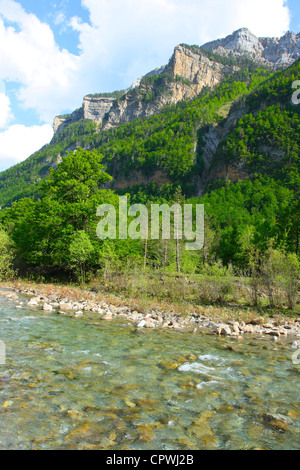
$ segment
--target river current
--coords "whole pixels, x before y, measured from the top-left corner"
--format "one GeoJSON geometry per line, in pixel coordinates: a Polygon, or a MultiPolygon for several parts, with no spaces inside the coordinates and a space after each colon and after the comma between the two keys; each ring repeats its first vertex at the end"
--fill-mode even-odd
{"type": "Polygon", "coordinates": [[[123,450],[280,449],[300,449],[300,365],[293,364],[291,340],[245,337],[242,341],[212,336],[203,336],[181,331],[149,330],[139,331],[125,320],[102,321],[89,318],[72,319],[28,307],[19,308],[16,302],[0,295],[0,339],[5,346],[5,363],[0,366],[0,449],[90,449],[123,450]]]}

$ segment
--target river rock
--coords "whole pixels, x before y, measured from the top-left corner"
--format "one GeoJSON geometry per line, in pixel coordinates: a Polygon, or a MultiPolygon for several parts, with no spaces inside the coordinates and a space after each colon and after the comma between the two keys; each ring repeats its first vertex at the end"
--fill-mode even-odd
{"type": "Polygon", "coordinates": [[[34,306],[38,305],[40,301],[40,297],[35,297],[31,299],[30,299],[27,304],[29,306],[34,306]]]}
{"type": "Polygon", "coordinates": [[[206,322],[208,323],[203,324],[203,326],[208,328],[211,332],[215,334],[219,334],[219,331],[220,325],[217,324],[211,321],[206,322]]]}
{"type": "Polygon", "coordinates": [[[254,333],[254,329],[253,325],[249,324],[244,326],[242,325],[240,325],[240,330],[244,333],[250,333],[250,334],[254,333]]]}
{"type": "Polygon", "coordinates": [[[44,311],[49,311],[50,313],[53,309],[52,305],[45,303],[44,304],[42,308],[44,311]]]}
{"type": "Polygon", "coordinates": [[[155,328],[156,326],[155,322],[151,320],[147,320],[145,323],[145,328],[155,328]]]}
{"type": "Polygon", "coordinates": [[[109,312],[103,316],[102,315],[102,319],[107,321],[112,320],[113,317],[111,312],[109,312]]]}
{"type": "Polygon", "coordinates": [[[269,414],[264,414],[262,417],[265,423],[269,424],[269,425],[278,430],[282,432],[286,431],[288,430],[290,425],[294,423],[292,419],[287,416],[277,413],[279,414],[267,413],[269,414]]]}
{"type": "Polygon", "coordinates": [[[79,318],[83,316],[83,312],[80,310],[79,310],[75,312],[74,317],[75,318],[79,318]]]}
{"type": "Polygon", "coordinates": [[[59,305],[59,309],[64,311],[73,310],[73,304],[71,303],[67,303],[61,302],[59,305]]]}
{"type": "Polygon", "coordinates": [[[225,335],[223,336],[230,335],[232,334],[230,327],[228,325],[224,324],[225,325],[220,325],[218,329],[218,334],[221,335],[225,335]]]}
{"type": "Polygon", "coordinates": [[[8,293],[10,294],[6,295],[6,298],[13,300],[17,300],[18,298],[17,294],[15,293],[8,293]]]}
{"type": "Polygon", "coordinates": [[[278,328],[274,328],[270,329],[266,329],[264,332],[265,334],[277,337],[280,337],[280,333],[278,328]]]}

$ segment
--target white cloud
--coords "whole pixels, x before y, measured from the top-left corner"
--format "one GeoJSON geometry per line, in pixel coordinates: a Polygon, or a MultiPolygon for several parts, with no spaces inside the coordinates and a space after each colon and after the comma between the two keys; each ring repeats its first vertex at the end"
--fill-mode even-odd
{"type": "Polygon", "coordinates": [[[11,107],[9,98],[4,94],[6,93],[0,93],[0,128],[3,128],[7,126],[10,121],[13,117],[13,115],[11,111],[11,107]]]}
{"type": "Polygon", "coordinates": [[[42,126],[35,126],[27,127],[23,125],[13,125],[6,130],[0,133],[0,171],[1,171],[24,160],[51,140],[53,133],[52,126],[46,124],[42,126]]]}
{"type": "MultiPolygon", "coordinates": [[[[82,4],[90,11],[90,24],[84,23],[78,18],[71,18],[70,25],[80,34],[79,55],[72,54],[66,50],[60,50],[49,25],[40,21],[34,14],[28,14],[16,0],[0,0],[0,63],[5,65],[0,68],[0,79],[18,82],[21,87],[18,93],[18,98],[25,109],[34,108],[38,113],[42,121],[49,123],[53,121],[55,114],[78,107],[84,94],[126,87],[139,76],[167,62],[172,53],[174,46],[181,42],[201,44],[207,41],[226,35],[239,28],[246,26],[256,35],[282,35],[289,28],[289,12],[284,0],[203,0],[82,0],[82,4]],[[11,21],[10,27],[5,23],[4,19],[11,21]]],[[[61,22],[65,17],[58,11],[57,21],[61,22]]]]}
{"type": "Polygon", "coordinates": [[[53,115],[57,110],[58,104],[63,102],[64,95],[66,95],[66,101],[65,108],[74,103],[68,103],[68,95],[66,91],[72,82],[72,73],[76,70],[78,58],[65,50],[60,50],[55,42],[53,32],[47,24],[41,22],[35,15],[26,13],[18,2],[11,0],[0,0],[0,63],[3,64],[0,69],[0,80],[19,82],[21,86],[18,97],[25,109],[33,108],[37,110],[42,120],[48,122],[53,119],[53,115]],[[4,19],[14,23],[7,27],[4,19]],[[15,23],[17,28],[13,26],[15,23]]]}
{"type": "Polygon", "coordinates": [[[138,76],[167,62],[172,53],[174,46],[182,42],[200,45],[208,41],[222,37],[242,27],[247,27],[255,34],[259,36],[281,36],[289,27],[289,10],[284,0],[126,0],[82,0],[83,4],[89,9],[92,27],[73,20],[73,28],[80,32],[81,49],[82,53],[80,59],[80,74],[84,75],[85,70],[89,72],[91,86],[116,86],[118,82],[124,86],[128,85],[138,76]]]}

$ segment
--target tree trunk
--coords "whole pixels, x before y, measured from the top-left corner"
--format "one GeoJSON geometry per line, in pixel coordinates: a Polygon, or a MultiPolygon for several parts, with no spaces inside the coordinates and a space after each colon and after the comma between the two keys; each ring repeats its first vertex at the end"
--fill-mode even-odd
{"type": "Polygon", "coordinates": [[[176,242],[176,260],[177,272],[180,273],[180,260],[179,243],[178,231],[178,227],[177,225],[176,242]]]}
{"type": "Polygon", "coordinates": [[[148,235],[147,233],[147,237],[145,241],[145,245],[144,260],[144,271],[146,270],[147,258],[148,241],[148,235]]]}
{"type": "Polygon", "coordinates": [[[168,242],[169,241],[165,240],[165,244],[164,257],[164,266],[165,268],[167,264],[168,252],[168,242]]]}

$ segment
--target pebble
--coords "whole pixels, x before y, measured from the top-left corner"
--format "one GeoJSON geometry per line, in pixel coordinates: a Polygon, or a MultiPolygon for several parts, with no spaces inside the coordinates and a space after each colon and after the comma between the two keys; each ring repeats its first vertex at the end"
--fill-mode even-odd
{"type": "Polygon", "coordinates": [[[45,303],[42,308],[45,312],[46,311],[52,312],[53,310],[53,309],[52,305],[45,303]]]}

